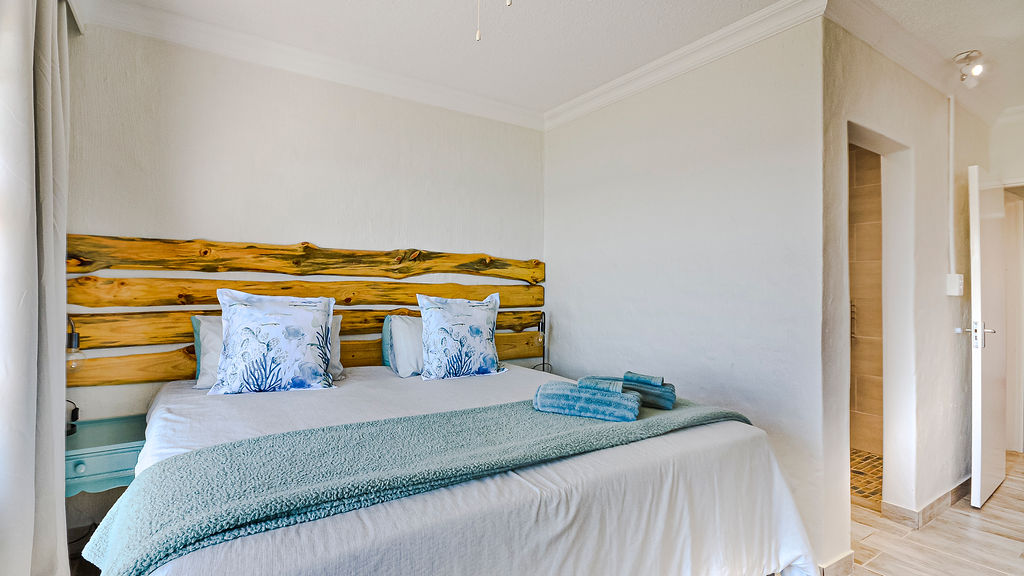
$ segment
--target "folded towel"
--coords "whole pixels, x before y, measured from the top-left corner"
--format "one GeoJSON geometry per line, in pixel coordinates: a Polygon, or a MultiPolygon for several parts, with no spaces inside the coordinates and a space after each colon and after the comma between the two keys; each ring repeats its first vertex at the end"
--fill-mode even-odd
{"type": "Polygon", "coordinates": [[[676,401],[676,391],[674,385],[670,383],[662,385],[653,385],[634,382],[623,382],[623,391],[633,391],[638,392],[641,396],[643,405],[664,410],[672,409],[676,401]]]}
{"type": "Polygon", "coordinates": [[[573,383],[557,381],[552,381],[540,386],[534,396],[534,408],[539,411],[612,421],[636,421],[641,403],[641,395],[637,393],[621,393],[595,389],[581,388],[573,383]]]}
{"type": "Polygon", "coordinates": [[[578,386],[582,388],[602,390],[619,393],[622,392],[623,380],[618,378],[614,378],[593,376],[586,376],[578,380],[578,386]]]}
{"type": "Polygon", "coordinates": [[[634,379],[603,376],[587,376],[580,379],[578,385],[581,389],[620,392],[633,391],[639,393],[641,397],[642,405],[665,410],[672,409],[676,401],[676,389],[671,383],[665,384],[663,377],[649,376],[626,371],[626,376],[634,379]]]}
{"type": "Polygon", "coordinates": [[[636,373],[631,371],[627,371],[623,377],[624,382],[628,382],[658,386],[662,386],[664,383],[664,378],[660,376],[653,376],[636,373]]]}

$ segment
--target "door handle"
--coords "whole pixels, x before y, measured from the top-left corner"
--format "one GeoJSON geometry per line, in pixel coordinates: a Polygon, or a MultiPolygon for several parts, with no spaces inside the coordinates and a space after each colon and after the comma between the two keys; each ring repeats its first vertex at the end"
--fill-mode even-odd
{"type": "Polygon", "coordinates": [[[982,321],[974,321],[972,324],[972,339],[973,347],[979,349],[985,348],[986,344],[985,339],[987,334],[995,334],[997,330],[985,328],[985,323],[982,321]]]}

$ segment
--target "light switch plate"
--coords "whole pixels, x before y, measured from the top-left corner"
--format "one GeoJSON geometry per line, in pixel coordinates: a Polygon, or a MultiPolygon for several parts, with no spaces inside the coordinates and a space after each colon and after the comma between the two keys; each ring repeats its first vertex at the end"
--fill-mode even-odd
{"type": "Polygon", "coordinates": [[[961,274],[946,274],[946,294],[949,296],[963,296],[964,292],[964,276],[961,274]]]}

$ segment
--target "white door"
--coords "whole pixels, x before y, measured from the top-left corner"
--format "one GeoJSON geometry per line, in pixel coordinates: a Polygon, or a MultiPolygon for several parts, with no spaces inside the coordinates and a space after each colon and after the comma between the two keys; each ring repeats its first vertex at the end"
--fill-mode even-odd
{"type": "Polygon", "coordinates": [[[972,462],[971,505],[980,508],[1005,478],[1005,406],[1006,399],[1005,298],[1002,227],[1004,215],[1004,195],[1002,187],[984,185],[987,181],[983,171],[977,165],[968,168],[969,192],[971,277],[972,397],[972,462]]]}

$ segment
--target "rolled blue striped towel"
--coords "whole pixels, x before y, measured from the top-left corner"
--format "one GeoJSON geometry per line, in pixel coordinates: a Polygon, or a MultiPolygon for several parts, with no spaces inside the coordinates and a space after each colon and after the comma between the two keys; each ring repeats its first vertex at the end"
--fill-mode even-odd
{"type": "Polygon", "coordinates": [[[622,392],[623,384],[623,379],[609,377],[589,376],[578,379],[578,387],[583,388],[601,390],[618,393],[622,392]]]}
{"type": "Polygon", "coordinates": [[[650,407],[666,410],[673,409],[676,399],[676,391],[673,384],[667,383],[659,386],[634,382],[623,382],[623,391],[633,391],[638,392],[641,396],[643,405],[650,407]]]}
{"type": "Polygon", "coordinates": [[[658,376],[653,376],[636,373],[628,370],[623,376],[623,380],[626,382],[656,386],[662,386],[664,383],[664,377],[658,376]]]}
{"type": "Polygon", "coordinates": [[[633,392],[620,393],[594,389],[581,388],[575,383],[556,381],[551,381],[540,386],[535,394],[533,404],[536,410],[546,412],[612,421],[636,421],[641,403],[641,394],[633,392]]]}

